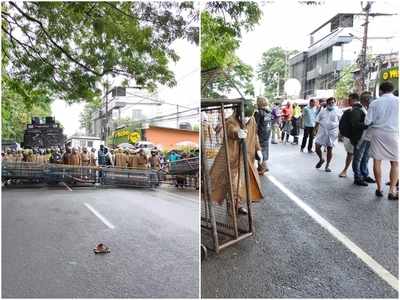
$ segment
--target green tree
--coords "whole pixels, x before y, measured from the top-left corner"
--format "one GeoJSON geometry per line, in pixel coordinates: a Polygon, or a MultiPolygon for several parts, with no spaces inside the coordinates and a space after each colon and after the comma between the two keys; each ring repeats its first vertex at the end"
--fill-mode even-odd
{"type": "Polygon", "coordinates": [[[10,2],[2,2],[2,62],[7,64],[6,73],[19,87],[15,90],[27,100],[22,91],[37,90],[49,96],[56,96],[68,102],[89,101],[99,96],[100,92],[96,85],[106,75],[121,76],[135,80],[135,84],[151,90],[155,89],[157,84],[172,86],[176,84],[174,76],[168,65],[170,61],[176,62],[179,58],[173,49],[172,44],[176,39],[185,38],[193,42],[198,43],[197,11],[191,2],[141,2],[137,1],[121,2],[10,2]]]}
{"type": "Polygon", "coordinates": [[[288,76],[287,72],[288,68],[288,58],[292,55],[298,52],[297,50],[285,50],[280,47],[275,47],[267,50],[263,53],[261,62],[258,66],[257,70],[258,78],[264,83],[265,87],[265,94],[268,98],[272,98],[276,97],[277,88],[279,78],[279,95],[283,94],[283,89],[284,83],[288,76]]]}
{"type": "Polygon", "coordinates": [[[1,102],[2,118],[2,139],[7,139],[14,140],[21,143],[23,139],[24,130],[34,116],[43,117],[51,115],[50,100],[45,96],[39,97],[39,95],[33,96],[42,100],[34,103],[24,100],[20,93],[15,92],[12,86],[10,87],[14,82],[12,81],[8,81],[6,77],[3,77],[2,84],[2,98],[1,102]]]}
{"type": "Polygon", "coordinates": [[[97,98],[85,104],[83,110],[80,114],[79,120],[81,128],[85,129],[85,130],[88,135],[92,135],[94,130],[92,125],[93,123],[93,118],[95,113],[98,112],[101,107],[101,99],[97,98]]]}
{"type": "Polygon", "coordinates": [[[355,81],[353,77],[353,73],[357,66],[353,65],[349,65],[351,66],[347,66],[341,71],[339,79],[336,83],[335,86],[335,98],[336,98],[338,102],[340,102],[346,99],[353,89],[354,87],[355,81]]]}
{"type": "MultiPolygon", "coordinates": [[[[260,19],[262,14],[256,2],[249,2],[216,1],[207,3],[204,10],[201,14],[201,22],[202,26],[201,35],[201,67],[202,71],[211,70],[223,70],[233,82],[247,94],[254,94],[254,89],[251,83],[253,76],[253,71],[251,67],[240,60],[234,52],[240,47],[241,39],[243,32],[247,32],[253,29],[260,19]]],[[[222,96],[224,93],[229,92],[231,84],[222,76],[217,76],[212,80],[202,77],[202,91],[203,97],[213,97],[222,96]]]]}

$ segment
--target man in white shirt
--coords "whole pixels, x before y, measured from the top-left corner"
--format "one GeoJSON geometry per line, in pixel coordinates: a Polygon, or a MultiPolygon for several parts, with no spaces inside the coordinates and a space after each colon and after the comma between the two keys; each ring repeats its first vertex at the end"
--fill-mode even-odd
{"type": "Polygon", "coordinates": [[[331,169],[329,167],[333,154],[332,152],[335,142],[338,137],[338,133],[339,123],[341,115],[341,111],[335,106],[335,98],[332,97],[327,99],[327,105],[326,109],[320,111],[316,119],[316,129],[318,132],[315,142],[315,146],[316,152],[319,158],[319,162],[317,163],[316,168],[319,169],[325,162],[322,156],[321,146],[325,146],[327,150],[327,159],[325,167],[325,172],[331,172],[331,169]]]}
{"type": "Polygon", "coordinates": [[[382,160],[389,160],[391,165],[390,174],[390,188],[388,196],[388,200],[398,200],[398,194],[396,186],[399,177],[398,172],[398,152],[399,130],[398,117],[399,105],[398,98],[393,95],[394,85],[389,82],[383,82],[380,86],[380,94],[381,96],[370,104],[367,115],[365,119],[365,125],[369,126],[368,133],[370,136],[371,145],[370,146],[370,155],[374,160],[373,169],[377,185],[376,196],[381,197],[383,196],[381,183],[381,164],[382,160]]]}

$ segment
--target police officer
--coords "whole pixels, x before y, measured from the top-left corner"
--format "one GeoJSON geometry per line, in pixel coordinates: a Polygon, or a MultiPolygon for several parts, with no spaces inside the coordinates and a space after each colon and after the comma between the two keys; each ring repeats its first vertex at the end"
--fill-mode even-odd
{"type": "Polygon", "coordinates": [[[148,162],[146,154],[145,154],[143,149],[140,149],[138,154],[137,157],[137,167],[141,169],[147,169],[148,167],[148,162]]]}
{"type": "Polygon", "coordinates": [[[152,169],[159,170],[161,169],[160,156],[159,158],[158,151],[156,150],[152,150],[151,153],[151,157],[149,159],[150,166],[152,169]]]}
{"type": "Polygon", "coordinates": [[[80,154],[80,164],[83,166],[89,166],[90,164],[90,154],[88,152],[87,147],[83,147],[82,150],[82,152],[80,154]]]}
{"type": "Polygon", "coordinates": [[[81,163],[81,159],[80,154],[77,149],[78,148],[73,147],[72,150],[72,151],[70,159],[70,165],[80,165],[81,163]]]}

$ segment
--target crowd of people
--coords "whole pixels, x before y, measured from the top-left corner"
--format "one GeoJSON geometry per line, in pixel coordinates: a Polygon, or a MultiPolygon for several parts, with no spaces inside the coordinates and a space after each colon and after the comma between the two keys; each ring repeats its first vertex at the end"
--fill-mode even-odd
{"type": "Polygon", "coordinates": [[[383,197],[381,165],[382,161],[390,161],[390,171],[388,200],[398,200],[398,143],[399,139],[398,116],[399,105],[397,96],[393,94],[394,86],[389,82],[385,82],[380,85],[380,97],[374,100],[369,92],[354,93],[349,94],[348,99],[350,107],[342,110],[337,105],[334,97],[317,101],[311,98],[308,104],[302,111],[296,103],[292,104],[288,101],[285,106],[281,108],[279,103],[275,103],[271,109],[267,100],[261,96],[257,100],[257,111],[254,115],[257,123],[257,131],[262,153],[258,170],[260,175],[269,170],[266,163],[269,157],[269,142],[272,134],[271,144],[288,143],[290,136],[294,136],[291,145],[298,145],[299,139],[300,121],[302,117],[304,130],[303,138],[299,148],[302,153],[307,145],[308,153],[316,153],[318,160],[315,166],[318,169],[324,166],[325,172],[332,172],[330,166],[333,156],[333,150],[337,140],[341,136],[347,154],[344,169],[340,172],[339,177],[347,177],[347,171],[351,164],[354,175],[354,184],[360,186],[368,186],[368,183],[376,183],[376,189],[375,193],[377,197],[383,197]],[[368,163],[370,156],[373,160],[373,170],[374,178],[371,177],[368,168],[368,163]]]}
{"type": "Polygon", "coordinates": [[[150,150],[149,155],[143,148],[129,149],[122,149],[118,148],[109,150],[109,148],[101,144],[99,149],[91,148],[90,150],[86,147],[72,147],[66,144],[65,148],[58,147],[54,147],[46,149],[39,148],[27,149],[21,149],[7,148],[2,154],[2,161],[28,162],[44,164],[48,163],[81,166],[106,166],[120,168],[125,168],[152,169],[159,170],[164,168],[169,162],[196,156],[195,151],[188,152],[172,150],[165,155],[156,148],[150,150]]]}

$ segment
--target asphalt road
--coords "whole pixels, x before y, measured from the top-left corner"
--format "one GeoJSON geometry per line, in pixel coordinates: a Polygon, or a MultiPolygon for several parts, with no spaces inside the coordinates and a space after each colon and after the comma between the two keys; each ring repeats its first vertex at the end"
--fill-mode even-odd
{"type": "MultiPolygon", "coordinates": [[[[265,198],[262,202],[254,205],[256,235],[225,250],[219,255],[211,254],[201,265],[201,287],[202,297],[209,298],[218,297],[237,298],[235,297],[292,298],[302,297],[311,298],[398,298],[398,292],[394,289],[330,233],[320,225],[266,177],[261,177],[265,198]]],[[[271,145],[270,162],[270,174],[336,228],[393,275],[398,278],[398,202],[387,200],[387,196],[377,199],[374,194],[375,186],[361,187],[353,185],[351,168],[348,173],[349,178],[339,178],[338,174],[344,165],[345,153],[341,142],[334,151],[335,156],[331,167],[334,172],[330,173],[315,169],[317,158],[316,154],[300,153],[298,146],[286,145],[271,145]]],[[[388,163],[384,163],[384,177],[388,179],[388,163]]]]}
{"type": "Polygon", "coordinates": [[[5,188],[2,192],[2,298],[139,298],[151,297],[196,298],[199,293],[199,249],[198,192],[193,190],[178,191],[174,188],[161,188],[157,190],[76,188],[70,191],[63,187],[51,188],[41,188],[11,189],[5,188]],[[103,255],[95,255],[92,250],[101,241],[111,248],[111,253],[103,255]],[[106,224],[89,209],[87,205],[104,217],[106,224]]]}

